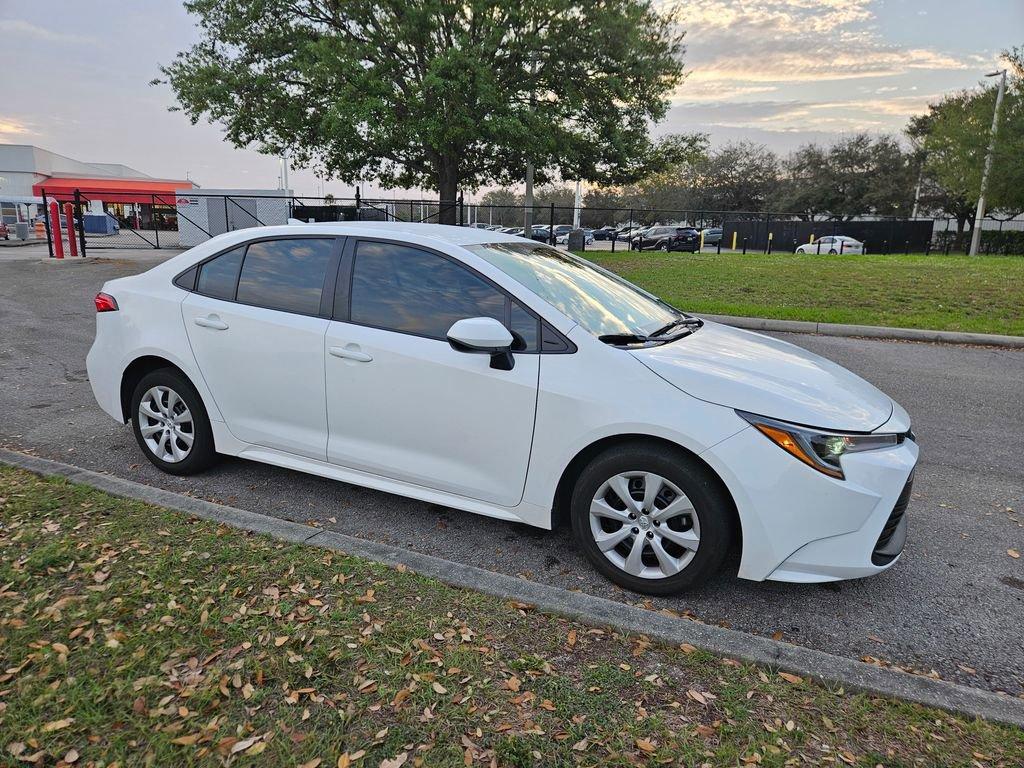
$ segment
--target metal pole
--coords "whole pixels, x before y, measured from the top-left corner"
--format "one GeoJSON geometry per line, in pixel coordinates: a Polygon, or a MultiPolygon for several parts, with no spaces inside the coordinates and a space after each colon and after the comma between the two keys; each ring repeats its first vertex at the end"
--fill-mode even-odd
{"type": "Polygon", "coordinates": [[[555,205],[553,201],[550,205],[549,222],[549,245],[555,246],[555,232],[554,227],[555,205]]]}
{"type": "Polygon", "coordinates": [[[52,231],[49,215],[49,207],[47,201],[47,196],[45,192],[45,188],[41,188],[41,194],[44,213],[44,220],[46,225],[47,241],[49,257],[54,258],[52,231]]]}
{"type": "MultiPolygon", "coordinates": [[[[1005,89],[1007,74],[1007,70],[1003,68],[997,94],[987,151],[982,176],[969,255],[973,256],[977,255],[980,243],[982,222],[985,215],[985,198],[995,144],[998,126],[999,115],[1005,89]]],[[[1001,73],[997,72],[987,75],[991,77],[1001,73]]]]}
{"type": "Polygon", "coordinates": [[[160,249],[159,230],[159,221],[155,215],[156,195],[151,195],[151,219],[153,223],[155,238],[155,249],[160,249]]]}
{"type": "Polygon", "coordinates": [[[582,193],[581,180],[577,180],[576,182],[574,203],[573,224],[573,229],[580,229],[581,217],[582,193]]]}
{"type": "Polygon", "coordinates": [[[86,257],[86,245],[84,231],[84,216],[82,215],[81,198],[80,190],[76,188],[74,192],[75,210],[80,223],[78,231],[80,250],[80,256],[86,257]]]}

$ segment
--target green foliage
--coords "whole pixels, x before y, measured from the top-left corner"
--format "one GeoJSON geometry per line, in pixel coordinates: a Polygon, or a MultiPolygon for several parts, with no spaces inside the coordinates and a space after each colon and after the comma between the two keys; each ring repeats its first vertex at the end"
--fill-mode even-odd
{"type": "Polygon", "coordinates": [[[347,182],[373,177],[385,186],[437,188],[443,199],[454,200],[459,187],[518,181],[528,158],[536,165],[538,182],[557,175],[603,183],[627,183],[642,177],[671,156],[648,138],[648,124],[665,116],[668,95],[681,78],[682,35],[667,13],[656,10],[651,0],[521,0],[512,4],[501,0],[411,0],[367,3],[360,0],[187,0],[186,7],[197,19],[203,38],[162,70],[192,123],[204,118],[224,125],[229,142],[275,155],[287,149],[295,163],[347,182]]]}

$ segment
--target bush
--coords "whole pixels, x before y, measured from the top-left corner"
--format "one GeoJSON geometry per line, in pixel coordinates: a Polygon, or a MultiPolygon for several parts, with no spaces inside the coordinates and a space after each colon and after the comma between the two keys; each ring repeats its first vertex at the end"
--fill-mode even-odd
{"type": "MultiPolygon", "coordinates": [[[[1009,255],[1024,255],[1024,230],[983,230],[979,250],[982,254],[1009,255]]],[[[959,239],[955,230],[943,231],[936,232],[932,241],[932,252],[955,252],[959,250],[966,251],[970,246],[971,233],[970,229],[965,229],[959,239]]]]}

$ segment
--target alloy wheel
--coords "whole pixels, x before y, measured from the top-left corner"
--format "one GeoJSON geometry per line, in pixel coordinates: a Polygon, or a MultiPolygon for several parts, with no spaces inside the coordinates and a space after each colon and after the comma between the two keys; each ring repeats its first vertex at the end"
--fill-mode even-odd
{"type": "Polygon", "coordinates": [[[687,567],[695,556],[700,542],[700,524],[696,510],[686,495],[675,485],[660,475],[650,472],[634,471],[616,474],[599,487],[590,505],[590,530],[597,547],[613,565],[632,576],[648,579],[660,579],[673,576],[687,567]]]}
{"type": "Polygon", "coordinates": [[[195,437],[195,426],[192,414],[185,402],[174,390],[166,386],[155,386],[146,391],[141,399],[138,411],[139,431],[148,449],[160,460],[169,463],[177,463],[186,459],[191,451],[195,437]]]}

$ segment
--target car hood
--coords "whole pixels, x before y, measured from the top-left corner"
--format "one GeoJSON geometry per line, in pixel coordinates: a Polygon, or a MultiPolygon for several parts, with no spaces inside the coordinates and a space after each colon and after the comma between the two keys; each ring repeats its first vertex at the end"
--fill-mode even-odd
{"type": "Polygon", "coordinates": [[[659,376],[683,391],[702,400],[790,422],[838,431],[869,432],[883,425],[894,412],[893,400],[872,385],[839,365],[792,344],[756,333],[705,321],[703,327],[690,335],[666,345],[631,350],[631,354],[659,376]]]}

